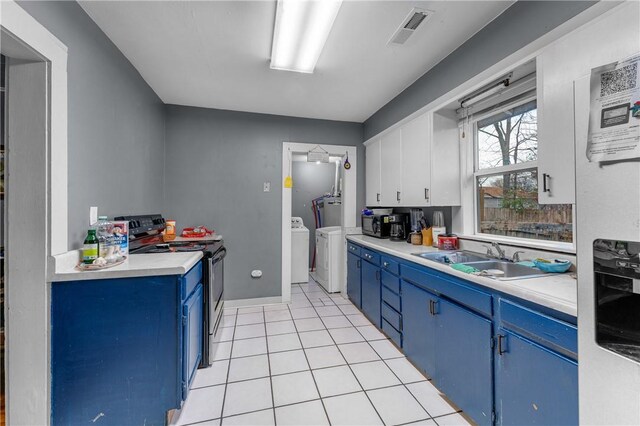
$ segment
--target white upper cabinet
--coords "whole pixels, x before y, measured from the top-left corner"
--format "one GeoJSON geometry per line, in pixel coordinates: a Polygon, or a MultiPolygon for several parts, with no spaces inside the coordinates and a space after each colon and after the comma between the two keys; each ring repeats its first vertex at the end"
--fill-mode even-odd
{"type": "Polygon", "coordinates": [[[367,143],[366,152],[366,202],[369,207],[379,206],[386,207],[402,206],[407,207],[444,206],[460,205],[460,175],[458,125],[455,113],[451,110],[451,116],[429,112],[421,115],[397,129],[367,143]]]}
{"type": "Polygon", "coordinates": [[[431,206],[431,159],[429,154],[431,139],[431,125],[430,120],[431,114],[427,113],[420,116],[405,125],[401,128],[402,162],[401,178],[402,188],[401,201],[403,205],[410,206],[431,206]]]}
{"type": "Polygon", "coordinates": [[[381,141],[379,138],[372,141],[366,148],[365,158],[366,162],[365,168],[366,190],[366,205],[372,207],[381,206],[381,141]]]}
{"type": "Polygon", "coordinates": [[[537,59],[538,121],[538,154],[539,204],[552,204],[575,203],[575,155],[586,155],[582,152],[574,153],[574,81],[590,74],[591,69],[632,56],[640,47],[640,42],[629,34],[629,29],[638,25],[637,17],[632,13],[624,14],[621,10],[616,13],[607,14],[576,30],[544,49],[537,59]]]}
{"type": "Polygon", "coordinates": [[[432,206],[459,206],[461,202],[460,150],[460,144],[458,120],[454,111],[439,111],[433,113],[432,124],[433,128],[430,153],[431,165],[431,187],[430,194],[432,206]]]}
{"type": "Polygon", "coordinates": [[[380,185],[381,191],[381,206],[395,206],[402,205],[402,187],[401,176],[402,164],[401,129],[396,129],[381,137],[381,172],[380,170],[381,181],[380,185]]]}

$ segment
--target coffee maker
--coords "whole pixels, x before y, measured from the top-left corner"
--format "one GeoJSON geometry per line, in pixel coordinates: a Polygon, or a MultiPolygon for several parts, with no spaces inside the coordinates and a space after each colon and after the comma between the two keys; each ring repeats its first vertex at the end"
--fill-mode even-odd
{"type": "Polygon", "coordinates": [[[410,226],[409,215],[404,213],[394,213],[388,216],[390,227],[390,239],[394,241],[406,241],[411,231],[410,226]]]}

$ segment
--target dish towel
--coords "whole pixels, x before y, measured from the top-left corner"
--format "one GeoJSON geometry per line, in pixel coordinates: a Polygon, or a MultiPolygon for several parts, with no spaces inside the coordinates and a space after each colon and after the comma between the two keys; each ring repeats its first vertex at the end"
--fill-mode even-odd
{"type": "Polygon", "coordinates": [[[478,273],[479,271],[478,269],[472,266],[466,265],[459,263],[455,263],[450,265],[453,269],[466,273],[471,274],[478,273]]]}

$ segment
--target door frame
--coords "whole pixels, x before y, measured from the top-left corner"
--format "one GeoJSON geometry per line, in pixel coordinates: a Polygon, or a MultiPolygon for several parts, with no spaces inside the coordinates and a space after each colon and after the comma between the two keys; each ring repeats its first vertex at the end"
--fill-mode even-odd
{"type": "MultiPolygon", "coordinates": [[[[39,126],[43,138],[32,140],[31,145],[21,149],[22,153],[30,150],[44,152],[41,156],[44,167],[32,165],[27,157],[12,154],[11,141],[7,144],[8,167],[24,167],[30,170],[33,178],[14,181],[7,175],[7,218],[5,224],[8,252],[17,254],[5,260],[6,289],[5,294],[5,334],[7,343],[5,356],[7,424],[50,424],[50,298],[52,267],[51,256],[64,253],[68,250],[67,135],[67,47],[13,0],[0,1],[0,29],[4,43],[3,50],[12,46],[33,56],[30,60],[44,70],[38,77],[47,79],[41,86],[45,88],[44,114],[33,124],[39,126]],[[12,207],[11,199],[19,194],[33,194],[35,188],[46,196],[30,208],[21,207],[24,203],[12,207]],[[18,218],[11,230],[7,226],[9,217],[18,218]],[[31,252],[34,242],[38,242],[36,252],[31,252]],[[26,252],[30,256],[17,256],[26,252]],[[47,188],[41,188],[43,181],[47,188]],[[15,281],[21,285],[12,286],[15,281]]],[[[20,131],[16,130],[16,139],[20,140],[20,131]]],[[[12,126],[10,116],[6,127],[12,126]]],[[[8,81],[8,93],[12,90],[8,81]]]]}
{"type": "MultiPolygon", "coordinates": [[[[356,227],[357,209],[357,146],[332,145],[296,142],[283,142],[282,157],[282,178],[280,182],[282,189],[282,251],[281,269],[282,285],[282,303],[289,303],[291,299],[291,222],[292,200],[292,188],[284,187],[284,180],[289,174],[292,169],[293,155],[298,154],[305,154],[317,147],[329,153],[329,155],[343,157],[347,154],[351,168],[344,173],[342,197],[342,221],[343,235],[346,228],[356,227]]],[[[340,256],[341,259],[345,259],[345,265],[341,265],[341,293],[346,293],[346,256],[340,256]]],[[[342,245],[346,253],[346,245],[342,245]]]]}

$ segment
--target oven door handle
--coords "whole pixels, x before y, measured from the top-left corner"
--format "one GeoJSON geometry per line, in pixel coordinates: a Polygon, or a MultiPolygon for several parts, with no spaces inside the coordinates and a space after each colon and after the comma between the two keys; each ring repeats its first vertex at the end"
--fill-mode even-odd
{"type": "Polygon", "coordinates": [[[226,256],[227,252],[226,248],[223,248],[217,252],[212,259],[212,263],[215,263],[221,260],[226,256]]]}

